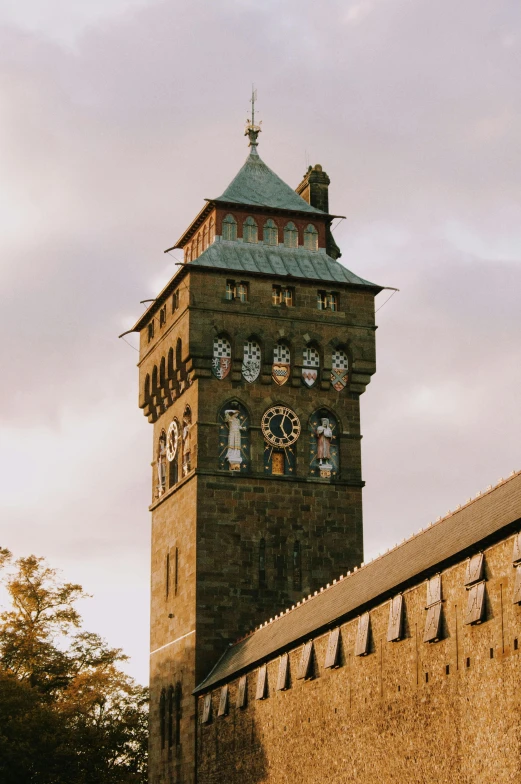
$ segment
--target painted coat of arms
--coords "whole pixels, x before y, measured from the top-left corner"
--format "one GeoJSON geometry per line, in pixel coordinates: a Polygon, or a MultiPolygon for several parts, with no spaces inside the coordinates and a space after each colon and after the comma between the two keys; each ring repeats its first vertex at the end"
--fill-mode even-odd
{"type": "Polygon", "coordinates": [[[291,356],[289,347],[284,342],[279,342],[274,349],[272,371],[272,379],[280,386],[286,383],[290,377],[291,361],[291,356]]]}
{"type": "Polygon", "coordinates": [[[212,363],[212,371],[215,377],[221,380],[227,376],[231,368],[231,346],[229,341],[223,337],[217,337],[214,339],[212,363]]]}
{"type": "Polygon", "coordinates": [[[339,392],[345,388],[348,382],[348,358],[346,352],[339,350],[333,352],[332,360],[331,383],[334,389],[339,392]]]}
{"type": "Polygon", "coordinates": [[[320,360],[318,351],[314,348],[309,346],[304,349],[303,357],[302,378],[305,385],[311,387],[314,385],[318,377],[320,360]]]}
{"type": "Polygon", "coordinates": [[[242,369],[242,375],[247,382],[252,383],[258,379],[261,368],[261,349],[259,345],[252,341],[247,341],[244,345],[244,349],[242,369]]]}
{"type": "Polygon", "coordinates": [[[286,383],[290,376],[290,364],[273,363],[272,370],[272,378],[278,385],[282,385],[286,383]]]}

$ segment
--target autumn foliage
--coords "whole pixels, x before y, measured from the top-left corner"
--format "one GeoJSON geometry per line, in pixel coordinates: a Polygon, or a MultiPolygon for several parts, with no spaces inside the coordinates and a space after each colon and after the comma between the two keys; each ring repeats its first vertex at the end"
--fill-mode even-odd
{"type": "Polygon", "coordinates": [[[81,630],[81,619],[74,604],[85,595],[80,585],[60,582],[56,570],[49,567],[44,559],[31,556],[13,561],[8,550],[0,549],[0,564],[3,568],[3,583],[10,603],[0,615],[0,783],[7,784],[142,784],[146,781],[147,715],[148,707],[147,692],[118,667],[127,658],[120,649],[111,649],[98,635],[81,630]]]}

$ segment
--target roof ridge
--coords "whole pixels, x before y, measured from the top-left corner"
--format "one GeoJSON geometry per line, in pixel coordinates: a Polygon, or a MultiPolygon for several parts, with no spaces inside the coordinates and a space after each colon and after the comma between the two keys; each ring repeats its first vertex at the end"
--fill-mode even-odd
{"type": "Polygon", "coordinates": [[[478,491],[474,498],[470,498],[463,504],[457,506],[455,510],[449,510],[447,514],[426,526],[400,542],[366,562],[362,562],[359,566],[355,566],[353,570],[349,570],[346,575],[341,575],[329,583],[305,597],[289,608],[280,612],[231,643],[229,647],[236,645],[262,629],[301,607],[305,603],[314,599],[344,580],[377,561],[381,560],[434,527],[455,515],[484,497],[494,492],[500,487],[511,481],[521,474],[521,470],[513,470],[507,478],[501,477],[494,486],[490,485],[483,491],[478,491]]]}

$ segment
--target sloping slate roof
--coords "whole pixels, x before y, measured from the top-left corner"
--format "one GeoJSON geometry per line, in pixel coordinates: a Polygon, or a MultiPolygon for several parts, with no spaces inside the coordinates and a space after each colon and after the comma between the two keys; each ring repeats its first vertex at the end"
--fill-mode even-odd
{"type": "Polygon", "coordinates": [[[211,245],[197,258],[191,261],[187,265],[239,271],[291,277],[368,286],[381,290],[382,287],[368,281],[354,274],[337,261],[328,256],[324,250],[308,251],[302,248],[291,249],[280,246],[255,245],[236,241],[216,241],[211,245]]]}
{"type": "Polygon", "coordinates": [[[197,687],[196,692],[203,691],[222,681],[230,678],[240,671],[276,654],[280,650],[308,636],[349,614],[354,615],[357,609],[393,591],[416,576],[434,568],[521,518],[521,471],[457,511],[416,535],[390,552],[365,566],[283,616],[257,630],[251,635],[229,647],[205,681],[197,687]]]}
{"type": "Polygon", "coordinates": [[[281,209],[325,215],[323,211],[310,205],[266,165],[259,156],[254,146],[241,169],[220,197],[212,201],[220,201],[248,205],[281,209]]]}

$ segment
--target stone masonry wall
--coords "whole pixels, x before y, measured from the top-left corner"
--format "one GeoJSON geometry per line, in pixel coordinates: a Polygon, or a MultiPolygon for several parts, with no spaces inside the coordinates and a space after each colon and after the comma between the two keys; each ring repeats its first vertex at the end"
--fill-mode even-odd
{"type": "MultiPolygon", "coordinates": [[[[328,633],[315,638],[314,678],[295,680],[302,646],[290,650],[290,687],[285,691],[276,691],[279,656],[268,662],[268,698],[255,700],[257,669],[248,673],[248,701],[245,709],[236,709],[237,681],[229,683],[229,715],[217,718],[220,688],[212,693],[212,721],[198,725],[198,784],[251,784],[264,781],[270,784],[302,784],[364,782],[423,784],[503,784],[521,781],[521,694],[518,687],[521,668],[518,642],[521,638],[521,607],[511,602],[515,571],[512,565],[513,536],[485,549],[486,615],[483,623],[471,626],[462,624],[468,594],[464,587],[465,561],[442,572],[443,640],[424,644],[426,582],[404,592],[405,616],[405,637],[396,643],[386,641],[390,602],[376,606],[370,611],[372,632],[370,654],[364,657],[354,657],[357,618],[341,625],[341,657],[338,669],[323,669],[328,633]]],[[[199,716],[201,720],[204,697],[199,697],[199,716]]]]}

